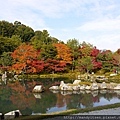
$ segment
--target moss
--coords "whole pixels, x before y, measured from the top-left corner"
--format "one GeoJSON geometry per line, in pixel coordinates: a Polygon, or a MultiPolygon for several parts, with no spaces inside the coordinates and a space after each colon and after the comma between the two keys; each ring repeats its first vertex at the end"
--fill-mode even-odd
{"type": "Polygon", "coordinates": [[[78,84],[82,85],[86,85],[90,86],[92,84],[89,82],[81,82],[78,84]]]}

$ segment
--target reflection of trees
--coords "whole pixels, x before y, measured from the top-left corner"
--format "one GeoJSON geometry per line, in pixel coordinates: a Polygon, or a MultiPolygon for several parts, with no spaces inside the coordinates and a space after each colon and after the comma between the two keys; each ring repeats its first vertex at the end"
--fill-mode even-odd
{"type": "Polygon", "coordinates": [[[25,87],[21,85],[19,81],[17,81],[13,84],[14,83],[9,83],[8,86],[9,87],[14,91],[19,92],[20,93],[25,92],[26,88],[25,87]]]}
{"type": "Polygon", "coordinates": [[[10,99],[12,102],[18,109],[23,110],[28,107],[29,108],[34,105],[36,101],[35,100],[34,96],[32,95],[26,95],[26,93],[14,93],[16,94],[12,94],[10,98],[10,99]]]}
{"type": "Polygon", "coordinates": [[[41,93],[41,99],[37,99],[36,102],[36,104],[33,104],[35,105],[30,108],[35,112],[33,113],[46,113],[47,109],[51,109],[50,108],[55,106],[57,99],[56,100],[56,95],[48,91],[46,93],[45,91],[42,95],[41,93]]]}
{"type": "Polygon", "coordinates": [[[63,97],[64,96],[59,93],[57,94],[56,95],[57,98],[56,105],[58,108],[61,107],[65,106],[65,98],[63,97]]]}
{"type": "Polygon", "coordinates": [[[80,101],[83,106],[88,107],[93,107],[93,102],[92,97],[93,99],[92,94],[82,94],[81,96],[81,100],[80,101]]]}
{"type": "Polygon", "coordinates": [[[36,101],[34,96],[28,91],[26,90],[25,86],[22,86],[20,82],[16,81],[14,84],[10,83],[8,85],[12,91],[12,93],[10,97],[10,99],[12,102],[17,108],[18,109],[22,110],[21,111],[27,108],[29,108],[34,105],[36,101]]]}
{"type": "Polygon", "coordinates": [[[99,93],[99,98],[103,97],[107,100],[109,101],[115,97],[117,97],[117,94],[113,92],[112,92],[109,90],[107,90],[105,94],[99,93]]]}
{"type": "Polygon", "coordinates": [[[80,107],[80,103],[81,95],[76,95],[75,94],[71,95],[71,98],[69,99],[69,103],[67,103],[67,107],[68,109],[79,108],[80,107]]]}
{"type": "Polygon", "coordinates": [[[11,90],[9,88],[1,87],[0,88],[0,112],[5,113],[10,111],[17,108],[16,107],[16,106],[13,105],[9,99],[9,98],[11,94],[11,90]]]}
{"type": "Polygon", "coordinates": [[[9,98],[11,94],[11,90],[9,88],[5,88],[3,86],[0,90],[0,99],[4,101],[7,100],[9,100],[9,98]]]}

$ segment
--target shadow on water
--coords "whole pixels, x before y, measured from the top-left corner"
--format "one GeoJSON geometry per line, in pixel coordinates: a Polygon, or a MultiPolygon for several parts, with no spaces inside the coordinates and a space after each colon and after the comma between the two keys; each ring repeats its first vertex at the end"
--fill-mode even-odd
{"type": "Polygon", "coordinates": [[[59,84],[59,82],[63,80],[67,83],[68,79],[69,78],[57,78],[53,79],[47,78],[43,78],[45,79],[32,79],[13,82],[12,82],[7,83],[7,85],[1,85],[0,88],[0,112],[5,113],[6,113],[13,110],[19,109],[23,115],[28,115],[40,113],[48,113],[53,112],[60,111],[77,108],[89,108],[97,106],[105,105],[109,104],[118,103],[120,100],[120,91],[118,90],[115,91],[111,90],[106,90],[88,91],[72,91],[74,92],[66,91],[49,91],[48,89],[45,92],[41,93],[33,93],[31,92],[33,88],[36,84],[42,84],[47,88],[48,88],[53,85],[54,84],[59,84]]]}

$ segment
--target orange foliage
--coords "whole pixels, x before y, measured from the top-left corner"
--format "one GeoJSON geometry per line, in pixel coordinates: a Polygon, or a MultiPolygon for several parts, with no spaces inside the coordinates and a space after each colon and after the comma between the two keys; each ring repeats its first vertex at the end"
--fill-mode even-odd
{"type": "MultiPolygon", "coordinates": [[[[16,70],[18,73],[22,71],[22,70],[26,68],[27,65],[31,63],[32,60],[37,59],[38,53],[33,47],[33,46],[25,44],[23,44],[20,46],[11,54],[13,58],[16,63],[12,66],[12,70],[16,70]]],[[[35,70],[33,67],[31,71],[35,71],[35,70]]]]}
{"type": "Polygon", "coordinates": [[[26,60],[31,59],[36,59],[38,55],[37,56],[37,52],[33,47],[33,46],[25,44],[23,44],[17,48],[12,54],[13,59],[18,61],[21,62],[26,62],[26,60]]]}
{"type": "Polygon", "coordinates": [[[67,63],[72,63],[72,56],[70,48],[66,45],[61,43],[57,43],[53,45],[56,47],[57,51],[57,58],[62,61],[65,61],[67,63]]]}
{"type": "Polygon", "coordinates": [[[22,72],[21,71],[26,67],[26,64],[24,63],[15,63],[17,64],[13,64],[11,69],[14,70],[16,70],[16,74],[17,72],[18,74],[22,72]]]}

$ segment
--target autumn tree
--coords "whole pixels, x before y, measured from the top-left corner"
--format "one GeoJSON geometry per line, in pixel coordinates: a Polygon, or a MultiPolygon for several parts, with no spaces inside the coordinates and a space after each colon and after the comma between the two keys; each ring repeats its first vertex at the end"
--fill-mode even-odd
{"type": "Polygon", "coordinates": [[[93,49],[91,51],[91,55],[90,55],[92,58],[93,70],[94,72],[102,68],[102,62],[97,59],[97,57],[101,51],[95,47],[93,47],[93,49]]]}
{"type": "Polygon", "coordinates": [[[57,55],[56,56],[58,60],[63,61],[69,64],[73,63],[72,62],[72,56],[71,49],[65,44],[59,43],[54,44],[55,48],[56,46],[57,51],[57,55]]]}
{"type": "Polygon", "coordinates": [[[53,59],[47,59],[45,62],[45,71],[48,71],[46,72],[50,73],[53,72],[51,73],[58,72],[63,72],[64,71],[66,66],[66,62],[53,59]]]}
{"type": "Polygon", "coordinates": [[[37,59],[38,54],[37,51],[33,48],[34,47],[28,44],[23,44],[19,46],[12,54],[12,56],[14,60],[15,64],[13,65],[13,69],[21,71],[23,70],[26,71],[26,70],[29,66],[28,65],[29,62],[35,59],[37,59]]]}
{"type": "Polygon", "coordinates": [[[44,65],[45,67],[44,61],[40,60],[32,60],[31,62],[30,60],[28,64],[29,66],[28,72],[31,73],[39,73],[43,71],[44,69],[44,65]]]}

